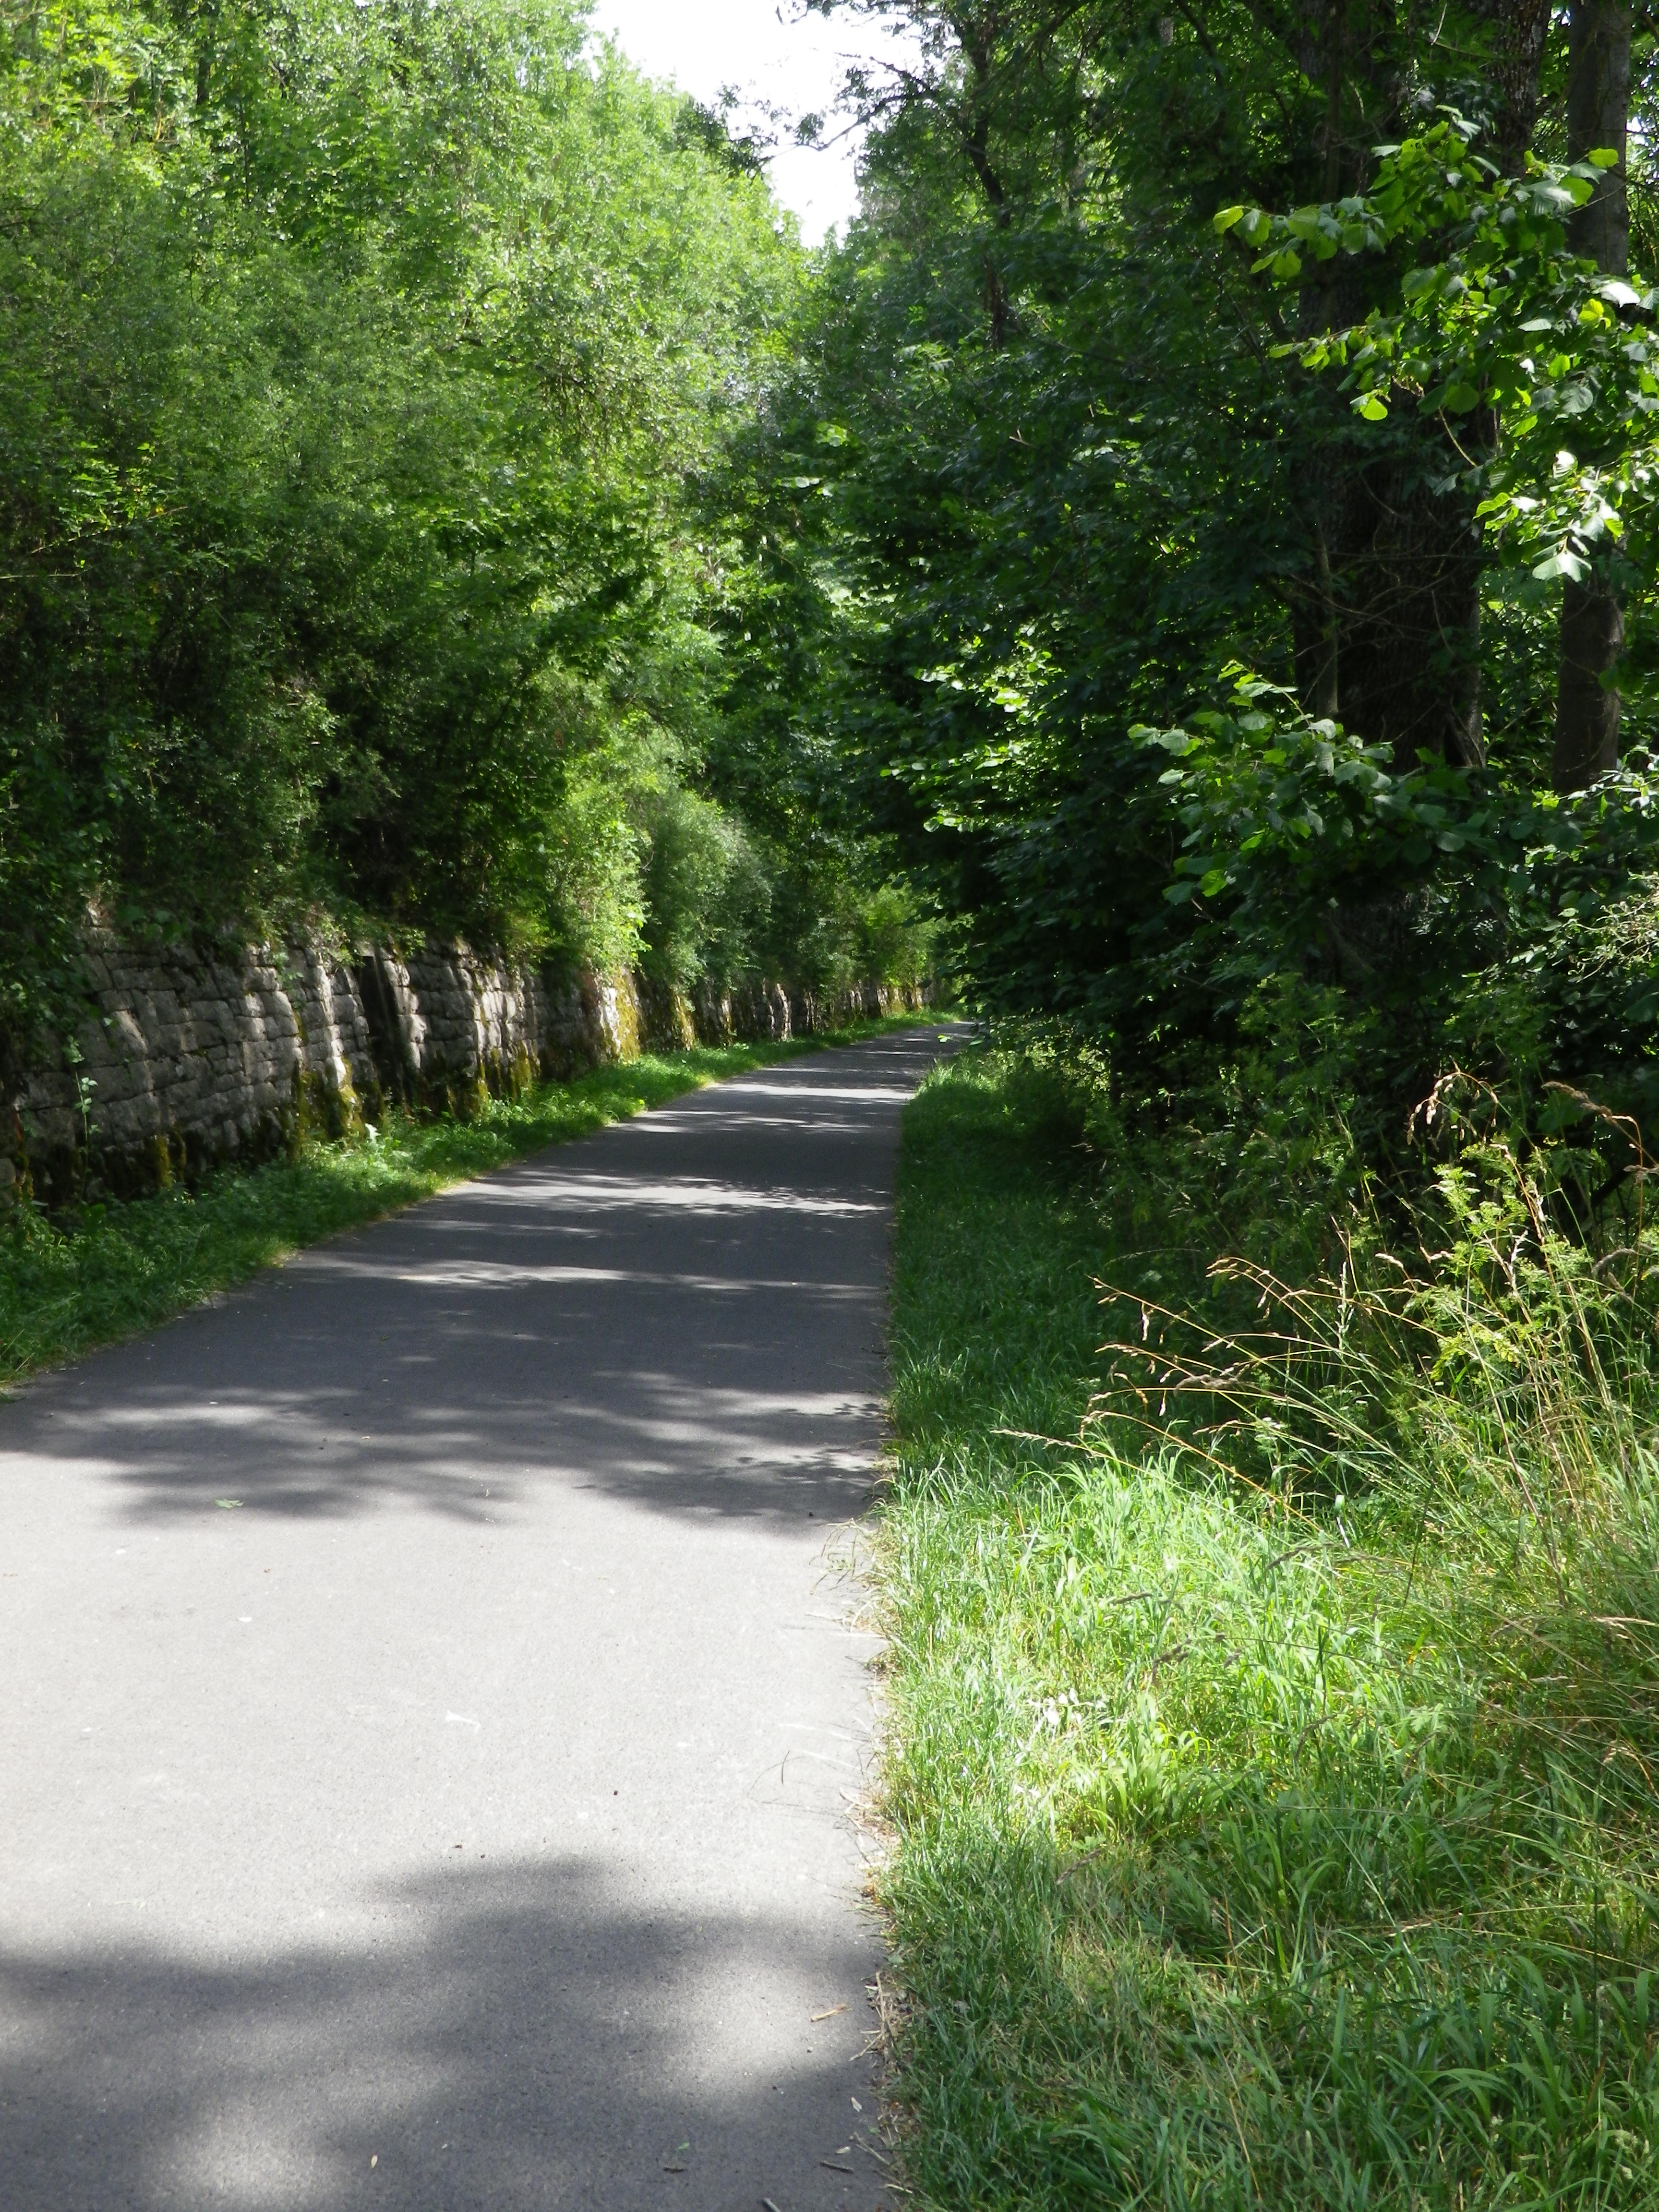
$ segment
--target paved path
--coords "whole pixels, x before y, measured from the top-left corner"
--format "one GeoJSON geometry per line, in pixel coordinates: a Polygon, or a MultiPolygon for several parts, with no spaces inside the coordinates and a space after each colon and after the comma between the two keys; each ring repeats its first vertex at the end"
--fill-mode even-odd
{"type": "Polygon", "coordinates": [[[870,1733],[868,1638],[848,1627],[856,1595],[837,1568],[878,1444],[889,1200],[901,1105],[939,1048],[921,1030],[764,1071],[517,1166],[308,1254],[212,1308],[41,1381],[0,1413],[0,2197],[8,2212],[519,2212],[525,2207],[870,2212],[879,2198],[866,1987],[879,1960],[851,1822],[870,1733]]]}

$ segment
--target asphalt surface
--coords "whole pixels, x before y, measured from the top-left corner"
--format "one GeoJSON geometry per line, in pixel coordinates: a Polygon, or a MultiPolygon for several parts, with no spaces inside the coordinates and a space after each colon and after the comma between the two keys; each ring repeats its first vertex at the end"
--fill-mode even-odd
{"type": "Polygon", "coordinates": [[[854,1821],[872,1731],[870,1654],[846,1561],[878,1450],[890,1195],[902,1104],[940,1048],[921,1030],[774,1067],[523,1163],[312,1252],[159,1332],[40,1380],[0,1413],[0,2202],[8,2212],[112,2212],[231,2206],[258,2212],[520,2212],[528,2207],[863,2212],[881,2203],[869,1989],[880,1962],[854,1821]]]}

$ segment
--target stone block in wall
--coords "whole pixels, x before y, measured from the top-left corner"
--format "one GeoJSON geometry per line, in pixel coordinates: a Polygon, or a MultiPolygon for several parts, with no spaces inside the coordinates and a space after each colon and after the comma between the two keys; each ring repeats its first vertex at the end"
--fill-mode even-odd
{"type": "Polygon", "coordinates": [[[704,979],[698,983],[692,1004],[696,1033],[700,1042],[714,1047],[735,1042],[736,1032],[734,1012],[730,993],[721,990],[704,979]]]}
{"type": "Polygon", "coordinates": [[[558,973],[458,945],[428,944],[405,956],[379,949],[349,963],[312,944],[248,949],[240,961],[201,959],[185,951],[135,951],[101,933],[88,945],[85,975],[90,1011],[58,1063],[27,1072],[11,1097],[0,1097],[0,1157],[12,1169],[6,1191],[23,1188],[57,1203],[81,1193],[137,1191],[229,1158],[254,1161],[292,1147],[310,1133],[339,1134],[394,1101],[426,1111],[471,1112],[489,1092],[515,1091],[538,1076],[562,1079],[637,1055],[643,1040],[668,1049],[698,1041],[776,1040],[824,1030],[854,1015],[921,1000],[872,986],[817,995],[762,981],[721,992],[704,984],[690,1000],[623,978],[558,973]]]}
{"type": "Polygon", "coordinates": [[[690,1048],[699,1042],[699,1026],[693,1002],[676,988],[641,976],[637,981],[641,1045],[647,1049],[670,1052],[690,1048]]]}
{"type": "Polygon", "coordinates": [[[777,982],[750,981],[722,990],[707,982],[699,986],[694,1003],[697,1031],[705,1042],[783,1042],[799,1032],[790,994],[777,982]]]}
{"type": "Polygon", "coordinates": [[[426,1038],[426,1023],[415,1000],[407,969],[397,956],[374,949],[351,970],[351,980],[362,1008],[378,1087],[389,1098],[411,1103],[418,1088],[422,1055],[426,1038]]]}
{"type": "Polygon", "coordinates": [[[291,1145],[301,1127],[307,1086],[337,1105],[369,1062],[357,1034],[348,1054],[337,1023],[305,1024],[289,994],[289,976],[319,978],[329,965],[315,947],[249,948],[240,962],[200,958],[186,950],[143,951],[123,947],[102,933],[88,945],[83,969],[89,1010],[56,1064],[26,1073],[13,1106],[25,1176],[38,1194],[55,1201],[83,1191],[133,1192],[167,1180],[185,1164],[200,1169],[227,1155],[264,1158],[291,1145]]]}

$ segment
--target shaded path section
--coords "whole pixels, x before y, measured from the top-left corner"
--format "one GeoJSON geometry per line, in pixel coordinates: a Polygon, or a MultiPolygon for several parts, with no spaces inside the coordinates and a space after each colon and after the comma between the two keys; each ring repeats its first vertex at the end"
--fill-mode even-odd
{"type": "Polygon", "coordinates": [[[836,1557],[867,1493],[878,1432],[890,1197],[902,1105],[939,1048],[936,1031],[910,1031],[760,1073],[532,1159],[303,1255],[215,1307],[44,1380],[0,1413],[0,2193],[10,2212],[234,2207],[517,2212],[526,2207],[870,2209],[879,2197],[866,1985],[880,1960],[847,1804],[859,1795],[870,1729],[868,1654],[836,1557]]]}

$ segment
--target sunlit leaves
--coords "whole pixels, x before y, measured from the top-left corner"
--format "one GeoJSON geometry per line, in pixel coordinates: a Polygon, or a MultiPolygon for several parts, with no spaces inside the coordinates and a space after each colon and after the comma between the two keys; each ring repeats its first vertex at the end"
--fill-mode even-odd
{"type": "Polygon", "coordinates": [[[1465,480],[1502,555],[1525,562],[1538,582],[1587,574],[1586,550],[1637,526],[1644,547],[1652,537],[1659,452],[1650,419],[1659,410],[1650,328],[1658,296],[1605,275],[1570,251],[1564,221],[1588,198],[1608,155],[1563,168],[1534,161],[1517,178],[1471,158],[1467,125],[1451,118],[1385,152],[1374,186],[1363,201],[1274,216],[1260,209],[1229,209],[1216,226],[1257,246],[1251,273],[1284,282],[1276,261],[1308,237],[1340,240],[1345,252],[1413,257],[1398,278],[1397,304],[1381,304],[1359,325],[1283,344],[1311,370],[1340,372],[1358,417],[1380,423],[1402,402],[1456,423],[1485,413],[1462,453],[1465,480]]]}
{"type": "Polygon", "coordinates": [[[1659,858],[1659,783],[1640,761],[1571,802],[1504,787],[1492,777],[1426,759],[1402,773],[1385,746],[1368,746],[1334,722],[1310,719],[1284,690],[1241,672],[1225,707],[1194,713],[1177,728],[1137,727],[1131,738],[1152,762],[1166,759],[1156,783],[1179,830],[1164,900],[1195,934],[1182,949],[1221,973],[1273,972],[1276,963],[1297,961],[1320,936],[1334,903],[1418,889],[1444,878],[1467,921],[1480,912],[1503,915],[1517,933],[1534,930],[1567,903],[1587,912],[1659,858]]]}
{"type": "MultiPolygon", "coordinates": [[[[130,933],[283,926],[327,914],[544,942],[580,925],[589,951],[605,935],[587,890],[566,896],[558,855],[576,835],[611,853],[575,801],[574,765],[623,734],[607,799],[693,766],[720,678],[711,623],[725,586],[704,485],[786,357],[801,260],[763,185],[680,130],[681,104],[617,64],[585,64],[581,20],[559,0],[460,0],[438,9],[233,1],[194,12],[131,0],[104,9],[42,4],[0,24],[0,937],[13,949],[50,933],[3,886],[61,882],[65,917],[95,896],[130,933]]],[[[639,885],[618,881],[611,920],[624,924],[639,885]]]]}

